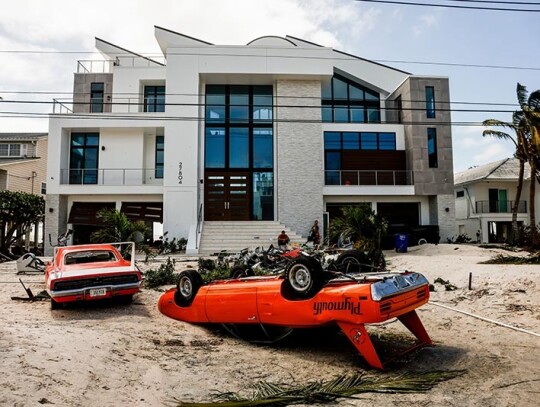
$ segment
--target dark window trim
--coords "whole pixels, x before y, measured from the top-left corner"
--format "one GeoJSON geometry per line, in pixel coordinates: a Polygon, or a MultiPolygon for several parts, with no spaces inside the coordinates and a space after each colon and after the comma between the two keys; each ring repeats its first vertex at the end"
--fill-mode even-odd
{"type": "Polygon", "coordinates": [[[438,168],[438,164],[437,141],[437,135],[436,128],[428,128],[427,131],[427,142],[428,162],[429,168],[438,168]],[[433,151],[430,151],[430,140],[433,140],[433,151]]]}
{"type": "Polygon", "coordinates": [[[435,118],[436,116],[435,101],[435,88],[432,86],[426,86],[425,88],[426,104],[426,117],[429,118],[435,118]]]}
{"type": "Polygon", "coordinates": [[[164,154],[164,136],[162,135],[158,135],[156,136],[155,145],[155,179],[163,179],[164,171],[164,155],[163,157],[163,161],[159,162],[158,161],[158,152],[163,152],[164,154]],[[162,147],[158,149],[158,141],[161,140],[161,143],[162,147]]]}
{"type": "Polygon", "coordinates": [[[69,178],[69,184],[98,184],[99,153],[99,136],[100,136],[98,132],[72,132],[70,138],[70,151],[69,178]],[[83,149],[83,161],[86,161],[86,152],[92,149],[96,151],[96,168],[73,168],[72,155],[73,150],[79,148],[83,149]],[[84,135],[84,144],[81,146],[73,146],[73,135],[84,135]],[[94,146],[94,145],[87,146],[88,136],[96,136],[97,134],[98,140],[98,144],[94,146]],[[89,174],[95,174],[95,182],[85,182],[85,174],[89,174]],[[76,176],[80,173],[76,170],[86,170],[80,174],[80,182],[74,182],[73,180],[79,178],[76,176]]]}
{"type": "Polygon", "coordinates": [[[166,89],[165,85],[144,85],[144,98],[143,102],[144,112],[165,112],[165,95],[166,89]],[[163,96],[163,101],[158,101],[158,96],[163,96]],[[148,102],[150,97],[152,97],[152,102],[148,102]],[[158,91],[162,89],[162,93],[158,91]]]}
{"type": "MultiPolygon", "coordinates": [[[[364,86],[335,73],[330,82],[330,99],[321,97],[322,109],[331,108],[331,122],[336,124],[335,113],[336,106],[338,108],[347,107],[347,121],[339,121],[339,123],[381,123],[380,94],[364,86]],[[351,85],[362,90],[362,91],[377,95],[377,100],[366,100],[365,95],[363,100],[355,99],[350,99],[350,87],[351,85]],[[337,79],[347,84],[347,99],[335,99],[334,94],[334,79],[337,79]],[[351,108],[363,108],[364,118],[364,122],[352,121],[351,108]],[[378,120],[374,121],[369,121],[369,111],[375,109],[378,111],[378,120]]],[[[330,122],[324,120],[324,122],[330,122]]]]}
{"type": "Polygon", "coordinates": [[[105,86],[103,82],[91,82],[90,105],[90,113],[103,113],[104,91],[104,86],[105,86]],[[97,85],[101,85],[101,90],[95,89],[97,85]]]}
{"type": "Polygon", "coordinates": [[[463,198],[465,195],[465,191],[463,190],[458,190],[460,191],[456,191],[456,198],[463,198]]]}

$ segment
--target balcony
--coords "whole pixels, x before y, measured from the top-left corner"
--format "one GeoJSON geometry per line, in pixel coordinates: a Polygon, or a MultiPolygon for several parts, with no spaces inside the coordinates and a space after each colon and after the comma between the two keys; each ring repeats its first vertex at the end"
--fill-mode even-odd
{"type": "MultiPolygon", "coordinates": [[[[487,213],[511,213],[514,202],[512,201],[504,201],[491,200],[487,201],[476,201],[476,213],[480,214],[487,213]]],[[[527,201],[519,201],[518,206],[518,213],[525,214],[527,213],[527,201]]]]}
{"type": "Polygon", "coordinates": [[[162,185],[163,170],[154,168],[146,169],[101,169],[61,169],[61,173],[60,184],[65,185],[88,185],[111,186],[129,186],[152,185],[162,185]],[[156,171],[162,178],[156,178],[156,171]]]}
{"type": "Polygon", "coordinates": [[[413,172],[406,170],[328,170],[325,173],[325,185],[362,186],[407,186],[414,185],[413,172]]]}

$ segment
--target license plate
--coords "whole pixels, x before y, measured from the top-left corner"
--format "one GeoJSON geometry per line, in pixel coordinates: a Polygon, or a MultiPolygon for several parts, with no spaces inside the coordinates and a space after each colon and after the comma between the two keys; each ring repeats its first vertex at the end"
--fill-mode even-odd
{"type": "Polygon", "coordinates": [[[102,288],[98,289],[90,289],[90,297],[106,296],[106,290],[105,288],[102,288]]]}

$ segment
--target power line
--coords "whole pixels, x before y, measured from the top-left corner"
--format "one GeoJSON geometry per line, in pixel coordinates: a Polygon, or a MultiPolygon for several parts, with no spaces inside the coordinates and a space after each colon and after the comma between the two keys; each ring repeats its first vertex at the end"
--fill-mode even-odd
{"type": "Polygon", "coordinates": [[[474,3],[478,3],[499,4],[518,5],[539,6],[540,6],[540,3],[532,2],[511,1],[485,0],[445,0],[448,1],[457,2],[474,3]]]}
{"type": "Polygon", "coordinates": [[[512,8],[492,7],[470,6],[456,5],[444,4],[424,3],[410,2],[390,0],[356,0],[354,1],[361,2],[379,3],[390,4],[403,5],[414,6],[435,7],[476,10],[493,11],[518,12],[530,12],[535,13],[540,12],[540,9],[528,9],[512,8]]]}

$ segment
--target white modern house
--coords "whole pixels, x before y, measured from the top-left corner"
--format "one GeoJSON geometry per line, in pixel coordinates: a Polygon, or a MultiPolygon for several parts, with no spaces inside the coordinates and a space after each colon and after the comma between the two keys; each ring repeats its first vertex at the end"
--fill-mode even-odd
{"type": "Polygon", "coordinates": [[[238,248],[285,230],[299,238],[306,235],[315,218],[325,226],[346,205],[366,204],[398,226],[438,225],[442,240],[455,234],[452,150],[448,78],[418,76],[294,37],[262,37],[243,45],[216,45],[156,26],[155,35],[166,62],[149,59],[98,38],[95,43],[105,61],[79,61],[75,76],[73,104],[58,104],[50,117],[47,209],[46,228],[53,237],[69,228],[74,230],[74,242],[84,242],[96,227],[95,212],[106,206],[124,211],[129,217],[162,224],[169,237],[188,237],[188,251],[214,252],[221,248],[238,248]]]}
{"type": "MultiPolygon", "coordinates": [[[[512,208],[515,202],[519,171],[519,161],[514,158],[507,158],[480,166],[471,168],[455,175],[456,222],[459,234],[465,234],[474,240],[478,240],[482,243],[501,243],[509,240],[512,232],[512,208]]],[[[519,225],[528,225],[530,205],[529,195],[531,178],[529,165],[525,164],[525,169],[523,186],[518,206],[517,220],[519,225]]],[[[538,184],[535,200],[535,207],[540,208],[540,192],[538,184]]]]}

